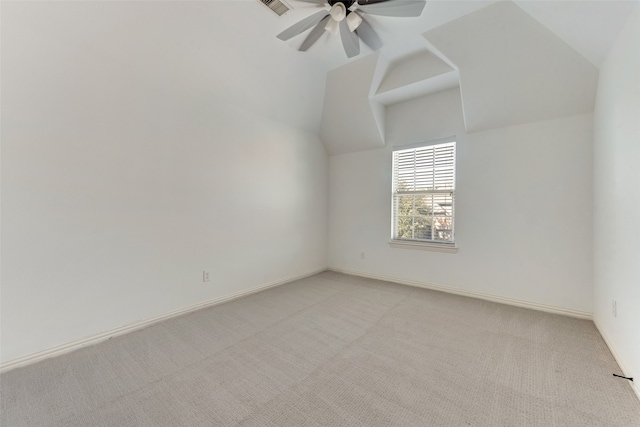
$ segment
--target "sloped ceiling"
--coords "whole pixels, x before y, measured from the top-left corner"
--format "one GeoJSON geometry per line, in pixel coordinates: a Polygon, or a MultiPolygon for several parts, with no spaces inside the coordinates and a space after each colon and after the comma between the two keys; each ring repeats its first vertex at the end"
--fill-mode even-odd
{"type": "MultiPolygon", "coordinates": [[[[21,34],[25,61],[38,61],[55,72],[73,76],[65,68],[65,57],[55,57],[34,40],[42,38],[85,61],[95,61],[96,75],[84,75],[83,79],[99,78],[108,73],[121,73],[133,84],[142,86],[161,103],[164,94],[192,100],[194,108],[203,103],[240,108],[312,133],[320,134],[327,72],[359,60],[372,52],[363,44],[361,56],[348,60],[337,37],[326,34],[307,52],[297,52],[304,35],[282,43],[274,35],[317,10],[317,5],[295,0],[288,0],[294,9],[280,18],[256,0],[178,1],[45,2],[2,2],[2,27],[13,26],[12,34],[21,34]]],[[[597,66],[636,1],[577,1],[565,2],[545,1],[523,2],[518,0],[518,5],[557,34],[597,66]]],[[[495,0],[450,1],[429,0],[420,18],[369,17],[383,42],[378,63],[389,64],[425,48],[424,32],[493,4],[495,0]]],[[[380,117],[384,112],[373,105],[374,117],[380,117]]],[[[381,130],[380,120],[376,118],[376,126],[381,130]]],[[[381,82],[374,77],[373,86],[381,82]]],[[[338,84],[334,90],[343,90],[338,84]]]]}
{"type": "Polygon", "coordinates": [[[384,140],[377,123],[378,119],[370,102],[371,87],[378,61],[378,54],[372,54],[361,58],[335,70],[330,71],[327,75],[324,104],[321,126],[320,136],[328,152],[332,154],[336,154],[380,147],[384,147],[384,140]]]}
{"type": "Polygon", "coordinates": [[[637,0],[578,1],[545,1],[529,0],[514,2],[532,17],[551,30],[594,65],[599,68],[627,18],[638,4],[637,0]]]}
{"type": "Polygon", "coordinates": [[[458,73],[454,68],[426,49],[399,59],[390,64],[379,87],[375,93],[374,99],[384,105],[390,105],[410,99],[459,86],[458,73]]]}
{"type": "Polygon", "coordinates": [[[466,128],[470,132],[583,113],[593,111],[598,75],[598,69],[555,34],[530,16],[512,2],[500,2],[426,32],[424,36],[434,47],[457,66],[459,73],[466,128]]]}
{"type": "MultiPolygon", "coordinates": [[[[457,2],[428,2],[422,17],[415,21],[410,21],[401,29],[393,22],[380,23],[381,31],[394,30],[395,34],[386,34],[385,47],[381,50],[374,75],[382,75],[378,80],[374,78],[369,92],[371,112],[366,115],[378,118],[378,128],[384,130],[385,106],[460,85],[466,128],[469,132],[589,112],[593,109],[599,66],[616,36],[636,2],[602,1],[585,2],[541,1],[457,2]],[[421,27],[425,29],[422,41],[416,41],[412,32],[421,27]],[[444,11],[448,8],[455,12],[448,16],[444,11]]],[[[324,131],[337,125],[330,116],[324,116],[321,125],[321,136],[330,155],[373,148],[386,142],[370,138],[367,145],[363,138],[331,140],[330,132],[324,131]]],[[[349,94],[348,79],[336,79],[325,89],[333,104],[337,101],[333,93],[349,94]]],[[[365,135],[365,120],[354,120],[349,125],[351,134],[365,135]]],[[[365,94],[366,90],[362,87],[358,93],[365,94]]]]}
{"type": "Polygon", "coordinates": [[[327,71],[344,63],[341,58],[331,59],[319,48],[313,52],[298,52],[275,37],[285,22],[257,1],[118,1],[96,2],[68,1],[36,2],[2,2],[2,30],[19,37],[24,51],[23,60],[41,64],[69,79],[77,72],[67,65],[78,61],[97,71],[80,78],[100,80],[106,72],[116,74],[141,87],[160,101],[176,97],[194,103],[194,108],[203,103],[247,110],[264,117],[318,134],[327,71]],[[67,51],[67,57],[54,56],[49,51],[67,51]],[[49,50],[47,44],[58,48],[49,50]]]}
{"type": "Polygon", "coordinates": [[[390,63],[378,54],[367,55],[328,73],[320,135],[329,154],[339,154],[383,147],[385,143],[386,106],[418,97],[438,92],[458,86],[458,73],[449,65],[428,51],[422,50],[390,63]]]}

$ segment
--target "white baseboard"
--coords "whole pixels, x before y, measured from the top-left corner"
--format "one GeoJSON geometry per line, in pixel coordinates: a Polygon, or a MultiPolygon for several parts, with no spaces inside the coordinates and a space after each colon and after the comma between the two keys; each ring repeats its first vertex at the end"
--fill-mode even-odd
{"type": "MultiPolygon", "coordinates": [[[[598,331],[603,338],[605,342],[619,366],[624,376],[631,377],[631,372],[627,369],[623,360],[610,339],[594,317],[592,313],[535,303],[487,294],[463,290],[450,287],[385,276],[376,275],[357,271],[343,269],[329,266],[328,270],[363,277],[392,282],[422,288],[434,290],[496,302],[542,311],[574,317],[591,320],[593,321],[598,331]]],[[[636,396],[640,401],[640,388],[635,381],[627,381],[636,396]]]]}
{"type": "MultiPolygon", "coordinates": [[[[599,324],[595,317],[594,317],[593,321],[597,329],[604,340],[614,358],[619,366],[621,370],[623,375],[627,377],[631,377],[631,372],[627,369],[623,360],[612,341],[605,332],[605,331],[599,324]]],[[[636,395],[636,396],[640,401],[640,389],[635,381],[638,381],[638,379],[634,377],[634,381],[623,380],[629,384],[636,395]]]]}
{"type": "Polygon", "coordinates": [[[61,355],[86,346],[96,344],[107,340],[113,337],[125,334],[134,331],[161,321],[185,314],[229,301],[265,290],[274,287],[317,274],[326,270],[325,268],[308,273],[271,282],[231,294],[219,297],[187,307],[169,312],[152,318],[140,321],[84,338],[5,362],[0,365],[0,373],[41,361],[48,358],[61,355]]]}
{"type": "Polygon", "coordinates": [[[330,266],[328,269],[332,271],[374,279],[392,282],[410,286],[440,291],[453,294],[471,297],[510,305],[574,317],[584,319],[593,320],[593,313],[570,309],[520,300],[494,295],[464,290],[452,287],[410,280],[393,277],[383,276],[339,268],[330,266]]]}

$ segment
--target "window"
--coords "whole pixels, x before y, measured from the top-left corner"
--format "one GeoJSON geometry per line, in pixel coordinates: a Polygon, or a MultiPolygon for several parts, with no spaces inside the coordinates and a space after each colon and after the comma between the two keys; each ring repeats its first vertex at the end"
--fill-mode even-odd
{"type": "Polygon", "coordinates": [[[396,241],[407,241],[417,243],[427,243],[453,246],[454,240],[455,161],[455,138],[419,145],[400,147],[393,152],[392,239],[396,241]]]}

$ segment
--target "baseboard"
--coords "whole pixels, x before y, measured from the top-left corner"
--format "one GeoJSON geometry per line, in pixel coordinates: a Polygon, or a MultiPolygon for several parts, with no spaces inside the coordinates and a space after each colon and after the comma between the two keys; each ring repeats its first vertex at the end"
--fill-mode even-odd
{"type": "Polygon", "coordinates": [[[383,276],[329,266],[328,270],[351,275],[392,282],[405,285],[439,291],[491,301],[525,308],[584,319],[593,320],[592,313],[531,302],[494,295],[464,290],[452,287],[410,280],[393,277],[383,276]]]}
{"type": "Polygon", "coordinates": [[[5,362],[0,365],[0,373],[41,361],[45,359],[64,354],[86,346],[96,344],[107,340],[113,337],[125,334],[171,318],[236,299],[317,274],[327,270],[323,268],[308,273],[271,282],[231,294],[216,298],[154,317],[140,321],[61,345],[5,362]]]}
{"type": "MultiPolygon", "coordinates": [[[[627,377],[631,377],[632,376],[630,372],[627,368],[623,360],[612,341],[605,332],[598,322],[594,316],[593,321],[598,331],[602,337],[621,370],[623,375],[627,377]]],[[[638,379],[636,377],[633,381],[624,380],[629,384],[636,395],[636,396],[640,401],[640,389],[637,384],[638,379]]]]}

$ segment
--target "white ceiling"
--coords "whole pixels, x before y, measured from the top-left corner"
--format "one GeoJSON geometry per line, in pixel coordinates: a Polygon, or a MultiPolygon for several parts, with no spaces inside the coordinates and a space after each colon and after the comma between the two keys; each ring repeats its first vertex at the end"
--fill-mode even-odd
{"type": "MultiPolygon", "coordinates": [[[[544,0],[514,0],[517,5],[556,34],[598,68],[634,6],[638,4],[638,0],[570,0],[566,1],[544,0]]],[[[384,42],[383,52],[392,55],[400,55],[417,47],[420,40],[419,35],[428,30],[475,11],[500,0],[428,0],[425,9],[420,18],[395,18],[368,15],[368,18],[384,42]]],[[[309,52],[314,56],[321,50],[326,64],[336,66],[348,61],[340,47],[339,37],[326,34],[309,52]]],[[[282,22],[279,28],[283,29],[318,9],[315,5],[294,0],[288,0],[295,9],[281,18],[276,18],[282,22]]],[[[289,45],[294,49],[298,47],[304,36],[300,36],[289,41],[289,45]]],[[[363,47],[363,53],[367,53],[369,48],[363,47]]]]}
{"type": "MultiPolygon", "coordinates": [[[[562,1],[543,0],[527,1],[515,0],[515,4],[544,26],[560,37],[563,41],[597,67],[601,65],[609,49],[633,8],[638,4],[638,0],[616,1],[607,0],[591,1],[582,1],[578,0],[562,1]]],[[[474,0],[468,1],[450,0],[440,1],[427,0],[425,10],[419,18],[395,18],[368,15],[368,19],[381,37],[383,44],[380,54],[382,60],[392,63],[425,48],[425,40],[422,34],[429,30],[493,4],[496,0],[474,0]]],[[[338,36],[333,36],[327,33],[307,52],[302,53],[296,50],[305,36],[301,35],[283,43],[274,37],[270,42],[270,48],[279,51],[286,49],[292,57],[303,55],[312,67],[319,67],[326,71],[337,68],[368,54],[370,50],[361,42],[362,54],[355,58],[347,59],[338,36]]],[[[264,21],[276,21],[277,30],[273,35],[317,10],[318,6],[295,0],[288,1],[295,8],[283,17],[279,18],[265,8],[264,21]]],[[[309,99],[311,104],[323,101],[309,99]]]]}
{"type": "Polygon", "coordinates": [[[338,154],[375,148],[386,145],[387,135],[382,131],[386,126],[386,110],[376,114],[378,104],[388,105],[431,94],[450,87],[460,86],[466,131],[471,132],[585,113],[593,110],[598,78],[598,69],[556,34],[510,0],[494,3],[424,32],[421,51],[395,58],[392,62],[385,61],[383,55],[366,55],[328,73],[320,135],[329,154],[338,154]],[[375,134],[376,127],[381,130],[380,135],[375,134]],[[382,73],[382,79],[373,78],[382,73]]]}
{"type": "Polygon", "coordinates": [[[605,1],[516,1],[515,3],[531,16],[556,34],[599,69],[606,55],[632,10],[639,2],[635,0],[618,1],[612,0],[605,1]]]}
{"type": "Polygon", "coordinates": [[[555,34],[537,21],[512,2],[499,2],[423,34],[433,47],[456,65],[459,75],[466,132],[472,132],[586,113],[593,111],[599,71],[590,62],[565,43],[555,34]]]}
{"type": "MultiPolygon", "coordinates": [[[[319,133],[327,72],[350,62],[343,52],[339,37],[326,34],[307,52],[296,51],[305,35],[283,42],[275,37],[282,30],[317,10],[317,6],[293,0],[287,0],[295,9],[280,18],[256,0],[206,1],[180,1],[46,2],[2,2],[3,25],[14,25],[15,33],[24,38],[25,61],[42,57],[43,66],[51,66],[63,73],[65,60],[104,62],[105,66],[128,73],[148,89],[194,99],[194,103],[210,102],[244,109],[313,133],[319,133]],[[62,45],[69,53],[69,58],[55,58],[47,53],[46,44],[62,45]]],[[[540,1],[535,2],[517,1],[518,5],[593,63],[598,67],[637,0],[631,1],[540,1]]],[[[398,18],[370,16],[370,21],[385,44],[379,55],[389,61],[407,55],[425,46],[424,32],[489,5],[495,1],[437,1],[429,0],[420,18],[398,18]]],[[[364,45],[358,59],[370,52],[364,45]]]]}

